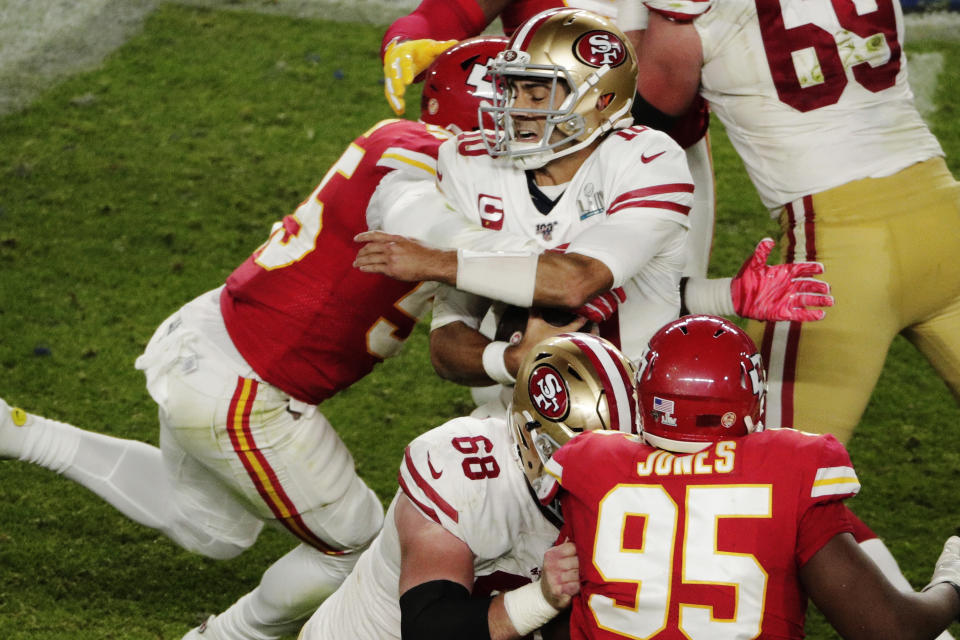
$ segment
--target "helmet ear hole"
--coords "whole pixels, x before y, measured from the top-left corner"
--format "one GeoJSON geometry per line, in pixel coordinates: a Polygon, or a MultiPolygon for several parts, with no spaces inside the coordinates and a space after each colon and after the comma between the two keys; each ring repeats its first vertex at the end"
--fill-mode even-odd
{"type": "Polygon", "coordinates": [[[607,93],[598,97],[594,108],[598,111],[602,111],[606,109],[609,105],[615,96],[615,93],[607,93]]]}

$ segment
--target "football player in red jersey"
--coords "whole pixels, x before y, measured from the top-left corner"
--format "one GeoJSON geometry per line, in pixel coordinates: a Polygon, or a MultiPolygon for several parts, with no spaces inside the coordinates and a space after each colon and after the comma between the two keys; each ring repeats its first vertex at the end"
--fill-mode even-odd
{"type": "MultiPolygon", "coordinates": [[[[643,0],[651,12],[637,52],[655,104],[667,113],[682,113],[689,101],[705,97],[726,131],[771,217],[780,222],[782,263],[816,259],[825,266],[837,304],[825,320],[816,323],[750,322],[746,328],[761,350],[768,372],[766,424],[832,434],[847,443],[864,414],[894,338],[901,334],[923,354],[957,399],[960,395],[960,271],[955,260],[960,251],[960,184],[948,169],[942,147],[915,106],[908,75],[910,62],[903,49],[905,27],[899,1],[885,0],[860,6],[843,3],[763,3],[752,0],[643,0]]],[[[867,547],[890,578],[906,589],[909,585],[878,538],[867,547]]]]}
{"type": "Polygon", "coordinates": [[[540,493],[544,501],[559,496],[566,529],[578,550],[582,589],[572,604],[571,635],[575,640],[639,637],[661,640],[697,638],[802,638],[808,596],[844,638],[857,640],[933,638],[960,614],[960,538],[950,536],[924,593],[903,593],[893,586],[855,542],[844,501],[861,487],[845,448],[831,435],[817,435],[790,429],[763,429],[760,419],[765,394],[762,362],[753,341],[733,323],[713,316],[688,316],[665,326],[652,337],[637,377],[642,437],[596,432],[578,435],[548,457],[540,493]]]}
{"type": "Polygon", "coordinates": [[[15,458],[47,467],[91,489],[133,520],[161,531],[184,548],[211,558],[232,558],[252,545],[266,522],[279,523],[302,543],[266,570],[260,585],[223,613],[188,633],[188,637],[265,640],[295,633],[305,619],[337,587],[383,524],[383,505],[357,474],[349,450],[316,405],[368,374],[379,361],[396,353],[430,298],[428,287],[354,270],[354,235],[370,228],[411,232],[428,223],[424,198],[436,197],[436,150],[454,131],[474,129],[482,96],[474,91],[477,72],[482,78],[487,60],[504,47],[503,38],[480,38],[447,51],[435,64],[451,76],[436,77],[424,93],[422,121],[392,120],[380,122],[352,142],[305,201],[275,226],[272,234],[221,286],[188,303],[160,325],[136,365],[146,374],[148,391],[159,406],[160,447],[114,438],[13,409],[0,399],[0,458],[15,458]]]}

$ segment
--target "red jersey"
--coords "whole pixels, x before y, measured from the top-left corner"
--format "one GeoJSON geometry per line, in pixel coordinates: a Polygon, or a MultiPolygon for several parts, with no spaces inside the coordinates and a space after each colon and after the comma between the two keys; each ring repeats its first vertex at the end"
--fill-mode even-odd
{"type": "Polygon", "coordinates": [[[819,436],[792,430],[771,430],[717,443],[698,453],[680,455],[657,449],[621,433],[595,431],[579,435],[555,453],[546,469],[562,487],[562,504],[566,530],[578,549],[582,590],[572,604],[571,637],[575,639],[647,638],[653,640],[802,638],[807,599],[798,579],[798,569],[836,534],[851,530],[842,500],[855,494],[860,486],[845,448],[830,435],[819,436]]]}
{"type": "Polygon", "coordinates": [[[381,180],[393,170],[423,171],[425,180],[435,174],[437,150],[446,137],[438,128],[404,120],[390,120],[379,123],[354,141],[330,169],[308,199],[276,225],[270,238],[228,277],[221,298],[221,310],[227,330],[238,351],[262,379],[300,400],[316,404],[368,374],[379,361],[396,353],[426,307],[430,296],[416,294],[420,285],[401,282],[379,274],[364,273],[352,266],[358,248],[353,236],[367,230],[367,207],[381,180]]]}

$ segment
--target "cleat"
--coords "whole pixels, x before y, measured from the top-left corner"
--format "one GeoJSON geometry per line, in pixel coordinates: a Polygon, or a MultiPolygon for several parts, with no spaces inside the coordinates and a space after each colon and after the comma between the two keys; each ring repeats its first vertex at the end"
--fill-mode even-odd
{"type": "Polygon", "coordinates": [[[182,640],[220,640],[221,636],[217,634],[215,630],[210,627],[216,616],[211,614],[201,625],[192,629],[183,636],[182,640]]]}
{"type": "Polygon", "coordinates": [[[12,407],[2,399],[0,399],[0,459],[17,458],[22,451],[24,441],[26,434],[22,427],[28,426],[30,416],[23,410],[17,407],[12,407]]]}

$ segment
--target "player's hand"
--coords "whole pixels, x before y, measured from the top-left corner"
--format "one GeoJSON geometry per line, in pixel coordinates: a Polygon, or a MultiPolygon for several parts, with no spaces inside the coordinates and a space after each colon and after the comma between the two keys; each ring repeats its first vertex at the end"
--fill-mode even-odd
{"type": "Polygon", "coordinates": [[[427,280],[434,280],[455,285],[457,268],[457,255],[455,251],[445,251],[429,247],[413,239],[380,231],[367,231],[355,236],[354,241],[365,244],[360,249],[352,265],[364,272],[382,274],[401,281],[416,282],[427,280]]]}
{"type": "Polygon", "coordinates": [[[591,321],[598,324],[608,320],[616,311],[620,303],[626,301],[626,295],[622,287],[618,287],[595,297],[590,300],[580,307],[573,311],[579,315],[587,318],[591,321]]]}
{"type": "Polygon", "coordinates": [[[575,545],[569,541],[564,542],[545,551],[540,583],[542,591],[545,598],[550,605],[559,610],[568,606],[573,596],[580,591],[579,564],[575,545]]]}
{"type": "Polygon", "coordinates": [[[931,581],[925,588],[925,590],[937,584],[947,582],[960,588],[960,537],[952,536],[945,543],[943,550],[936,563],[931,581]]]}
{"type": "Polygon", "coordinates": [[[743,265],[731,283],[731,292],[734,309],[740,317],[769,321],[813,321],[822,319],[826,313],[821,307],[832,307],[835,301],[829,294],[829,284],[811,277],[823,273],[823,264],[816,262],[801,262],[778,265],[768,265],[767,260],[774,245],[774,240],[765,237],[757,246],[754,253],[743,265]]]}
{"type": "Polygon", "coordinates": [[[384,86],[385,96],[396,115],[402,116],[406,110],[404,96],[406,89],[418,75],[425,71],[437,56],[448,48],[457,43],[457,40],[440,41],[429,39],[416,39],[418,40],[394,41],[389,43],[384,53],[384,62],[383,69],[385,82],[384,86]]]}
{"type": "Polygon", "coordinates": [[[577,315],[572,315],[572,319],[568,324],[560,325],[549,322],[543,318],[541,309],[531,308],[528,314],[526,325],[518,339],[510,339],[511,344],[504,353],[504,362],[512,375],[516,376],[520,365],[527,353],[536,345],[547,338],[564,333],[580,331],[589,323],[587,318],[577,315]]]}

